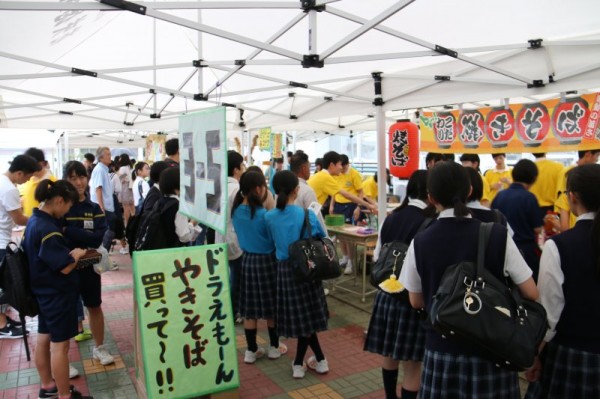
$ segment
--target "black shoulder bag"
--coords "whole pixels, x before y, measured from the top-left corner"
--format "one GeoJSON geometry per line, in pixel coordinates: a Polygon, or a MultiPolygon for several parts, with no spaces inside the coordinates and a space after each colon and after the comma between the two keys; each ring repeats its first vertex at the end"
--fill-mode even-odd
{"type": "Polygon", "coordinates": [[[289,262],[291,263],[296,281],[301,282],[309,282],[317,280],[324,280],[336,278],[341,275],[341,269],[339,263],[335,246],[329,238],[313,238],[311,226],[308,217],[308,210],[305,209],[305,216],[299,240],[290,244],[288,249],[289,255],[289,262]],[[305,230],[308,231],[308,239],[303,239],[305,230]]]}
{"type": "MultiPolygon", "coordinates": [[[[380,286],[384,281],[391,278],[391,274],[395,276],[395,280],[398,280],[409,245],[410,244],[399,240],[395,240],[382,245],[378,258],[374,265],[370,274],[370,283],[375,287],[385,292],[389,293],[380,286]]],[[[433,220],[432,218],[426,218],[416,232],[419,233],[430,225],[433,220]]],[[[404,288],[398,293],[390,293],[408,302],[408,293],[404,288]]]]}
{"type": "Polygon", "coordinates": [[[434,297],[429,314],[429,319],[434,329],[444,337],[450,337],[476,350],[479,355],[506,369],[520,371],[527,369],[532,365],[539,346],[547,330],[547,315],[543,306],[535,302],[522,298],[516,285],[508,278],[506,282],[498,279],[484,267],[485,251],[493,223],[482,223],[479,232],[477,263],[463,262],[450,266],[443,275],[437,292],[434,297]]]}

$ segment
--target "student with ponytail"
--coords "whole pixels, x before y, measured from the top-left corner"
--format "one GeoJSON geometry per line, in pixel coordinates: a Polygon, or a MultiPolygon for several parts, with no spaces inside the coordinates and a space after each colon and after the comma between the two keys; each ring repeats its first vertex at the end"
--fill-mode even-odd
{"type": "Polygon", "coordinates": [[[277,261],[275,257],[275,246],[270,234],[264,217],[267,211],[263,206],[263,198],[267,191],[266,180],[262,172],[248,171],[240,177],[240,188],[234,199],[232,210],[232,222],[238,238],[240,246],[243,251],[241,271],[240,298],[240,314],[244,320],[244,327],[247,344],[244,359],[245,363],[252,364],[265,353],[265,349],[257,347],[257,319],[263,319],[267,320],[270,343],[267,353],[268,359],[278,359],[282,353],[287,352],[287,347],[279,342],[279,337],[275,329],[276,287],[277,261]]]}
{"type": "MultiPolygon", "coordinates": [[[[440,162],[429,171],[427,187],[430,201],[440,212],[438,219],[428,228],[415,236],[408,249],[399,280],[408,291],[411,304],[416,309],[424,308],[430,313],[433,297],[438,289],[443,275],[448,267],[463,261],[476,262],[480,222],[470,216],[466,203],[471,187],[467,172],[461,165],[451,162],[440,162]]],[[[518,373],[497,367],[495,363],[482,358],[469,346],[454,340],[452,336],[444,337],[429,326],[426,330],[425,348],[419,392],[419,398],[425,399],[460,398],[485,399],[520,399],[518,373]]],[[[517,286],[523,297],[534,301],[538,294],[531,272],[504,226],[494,222],[485,252],[485,267],[500,280],[510,278],[517,286]]]]}
{"type": "Polygon", "coordinates": [[[570,209],[577,218],[574,227],[546,241],[540,262],[540,271],[538,283],[540,292],[540,301],[548,313],[549,329],[542,345],[541,362],[537,359],[534,368],[527,373],[529,381],[540,380],[540,384],[531,384],[527,398],[564,398],[595,399],[600,397],[600,214],[600,164],[588,164],[574,167],[567,173],[566,193],[570,209]],[[534,386],[540,390],[532,392],[534,386]]]}
{"type": "Polygon", "coordinates": [[[146,182],[146,178],[148,178],[150,174],[150,166],[145,162],[138,162],[135,166],[132,172],[133,188],[133,200],[136,211],[136,215],[142,212],[143,202],[147,196],[150,189],[148,182],[146,182]]]}
{"type": "Polygon", "coordinates": [[[35,362],[40,377],[41,387],[38,397],[66,399],[90,398],[70,388],[68,354],[70,339],[78,334],[77,309],[77,302],[79,294],[79,273],[73,273],[79,259],[86,253],[85,249],[78,248],[70,249],[62,233],[61,227],[61,219],[78,200],[78,192],[72,184],[64,180],[56,181],[42,180],[35,191],[35,199],[40,202],[39,209],[35,209],[27,224],[23,245],[28,259],[31,287],[40,307],[38,319],[38,336],[35,353],[35,362]]]}
{"type": "MultiPolygon", "coordinates": [[[[378,289],[376,296],[365,342],[364,350],[382,355],[382,375],[386,399],[397,399],[397,383],[399,365],[402,361],[403,377],[401,392],[401,399],[415,399],[419,390],[421,366],[424,354],[425,332],[422,326],[420,313],[396,295],[390,294],[378,289]]],[[[420,229],[427,218],[435,217],[435,209],[428,204],[427,183],[427,170],[417,170],[411,176],[406,187],[406,196],[402,204],[391,213],[385,220],[380,233],[377,248],[392,241],[399,241],[409,244],[420,229]]]]}
{"type": "MultiPolygon", "coordinates": [[[[269,233],[274,240],[277,260],[277,296],[276,317],[277,329],[280,336],[298,337],[296,356],[292,364],[293,378],[301,378],[305,376],[306,367],[303,361],[309,345],[315,354],[308,359],[307,366],[320,374],[329,372],[328,363],[321,349],[316,332],[327,330],[327,306],[323,288],[321,281],[316,281],[300,283],[295,280],[289,259],[288,246],[301,238],[307,238],[309,233],[305,232],[305,237],[300,237],[305,217],[304,209],[294,204],[299,190],[299,181],[296,175],[290,171],[285,170],[276,173],[273,179],[273,184],[277,197],[276,208],[268,212],[265,217],[269,233]]],[[[313,236],[318,237],[325,237],[325,232],[312,211],[308,209],[308,216],[313,236]]]]}

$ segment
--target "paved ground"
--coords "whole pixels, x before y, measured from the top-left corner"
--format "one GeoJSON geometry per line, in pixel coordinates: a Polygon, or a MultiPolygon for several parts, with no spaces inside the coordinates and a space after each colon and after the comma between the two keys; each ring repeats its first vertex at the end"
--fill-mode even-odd
{"type": "MultiPolygon", "coordinates": [[[[372,296],[363,305],[358,297],[335,290],[328,298],[331,317],[328,331],[320,335],[321,344],[330,366],[330,372],[326,375],[318,375],[309,371],[303,380],[294,380],[291,375],[291,362],[295,354],[296,341],[292,339],[284,341],[290,349],[287,355],[277,360],[260,359],[255,365],[247,365],[242,362],[245,348],[245,340],[241,326],[236,327],[241,380],[240,397],[245,399],[268,398],[379,398],[383,397],[378,357],[362,351],[364,330],[368,322],[372,296]]],[[[133,299],[131,263],[128,256],[113,255],[121,267],[118,271],[104,273],[102,277],[103,291],[103,305],[106,321],[106,345],[117,360],[114,365],[104,367],[92,361],[93,340],[77,343],[72,341],[70,353],[71,362],[80,371],[80,376],[70,381],[83,393],[93,395],[95,399],[114,398],[137,398],[134,382],[135,374],[133,352],[133,299]]],[[[22,340],[0,340],[0,399],[30,399],[37,398],[39,379],[33,362],[27,362],[22,340]]],[[[28,319],[27,326],[30,331],[30,348],[35,351],[37,319],[28,319]]],[[[259,345],[269,342],[265,323],[259,326],[259,345]]]]}
{"type": "MultiPolygon", "coordinates": [[[[242,399],[268,398],[273,399],[295,398],[299,399],[324,398],[383,398],[380,364],[380,357],[363,351],[364,331],[368,322],[373,296],[368,296],[364,304],[358,296],[336,290],[327,297],[331,315],[328,332],[320,334],[320,341],[331,371],[324,376],[308,371],[304,380],[294,380],[291,375],[291,362],[295,354],[296,341],[292,339],[283,341],[289,348],[288,354],[277,360],[260,359],[253,366],[242,363],[245,343],[242,326],[236,326],[239,368],[241,384],[239,394],[242,399]]],[[[133,347],[133,299],[131,262],[129,256],[113,255],[120,266],[120,270],[103,273],[103,305],[106,321],[106,345],[117,360],[114,365],[104,367],[92,361],[93,340],[77,343],[72,341],[70,355],[72,363],[80,372],[80,376],[70,381],[83,393],[93,395],[95,399],[116,398],[136,398],[133,347]]],[[[22,340],[0,340],[0,399],[37,399],[39,379],[33,362],[27,362],[22,340]]],[[[31,349],[35,350],[37,323],[35,318],[27,322],[31,337],[31,349]]],[[[259,325],[259,345],[268,343],[265,323],[259,325]]]]}

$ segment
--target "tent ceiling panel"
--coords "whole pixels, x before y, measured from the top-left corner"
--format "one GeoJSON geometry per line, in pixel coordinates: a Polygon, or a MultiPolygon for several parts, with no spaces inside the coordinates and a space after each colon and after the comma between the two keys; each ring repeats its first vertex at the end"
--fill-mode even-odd
{"type": "MultiPolygon", "coordinates": [[[[248,1],[226,2],[139,2],[148,7],[146,16],[120,10],[100,11],[110,7],[98,2],[48,0],[41,2],[0,0],[0,37],[11,39],[0,41],[0,126],[50,128],[176,130],[179,115],[215,106],[223,102],[244,110],[243,118],[248,128],[267,126],[291,130],[344,130],[340,126],[373,129],[374,119],[372,72],[382,71],[384,108],[392,121],[398,110],[460,104],[467,106],[497,102],[504,98],[524,98],[531,102],[538,96],[557,96],[560,91],[600,88],[600,35],[596,17],[600,12],[600,2],[592,0],[565,2],[558,0],[505,1],[379,0],[375,2],[348,0],[329,2],[322,12],[302,12],[299,1],[259,2],[248,1]],[[299,60],[309,53],[309,27],[321,61],[326,56],[324,67],[302,68],[299,60]],[[434,51],[436,44],[458,52],[455,59],[434,51]],[[73,67],[98,73],[96,78],[71,73],[73,67]],[[529,49],[528,39],[543,38],[542,49],[529,49]],[[541,78],[544,87],[528,88],[527,84],[541,78]],[[64,97],[81,100],[82,104],[60,102],[64,97]],[[435,76],[450,76],[450,81],[436,80],[435,76]],[[201,67],[192,66],[192,61],[201,59],[201,67]],[[547,82],[553,73],[555,83],[547,82]],[[553,45],[559,39],[567,42],[553,45]]],[[[228,106],[227,121],[231,127],[240,123],[240,110],[228,106]]]]}

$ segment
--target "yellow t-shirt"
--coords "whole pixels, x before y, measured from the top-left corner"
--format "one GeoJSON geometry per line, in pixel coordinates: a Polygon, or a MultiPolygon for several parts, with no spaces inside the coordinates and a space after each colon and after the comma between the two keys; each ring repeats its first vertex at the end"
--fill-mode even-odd
{"type": "Polygon", "coordinates": [[[553,206],[557,198],[557,185],[559,177],[565,166],[557,162],[546,159],[542,159],[535,161],[538,169],[538,176],[536,181],[529,191],[535,195],[539,205],[541,207],[553,206]]]}
{"type": "Polygon", "coordinates": [[[567,197],[565,193],[566,189],[566,184],[567,180],[566,176],[569,171],[575,167],[575,164],[567,167],[563,168],[558,178],[557,189],[557,199],[554,204],[554,208],[557,213],[561,210],[569,211],[569,227],[572,228],[575,224],[576,220],[576,216],[571,212],[567,197]]]}
{"type": "MultiPolygon", "coordinates": [[[[350,167],[347,173],[342,173],[334,178],[338,184],[340,190],[344,190],[358,197],[359,192],[362,188],[362,177],[360,173],[356,170],[350,167]]],[[[338,203],[349,203],[352,202],[342,195],[338,193],[335,197],[335,201],[338,203]]]]}
{"type": "Polygon", "coordinates": [[[480,174],[482,180],[483,186],[483,191],[482,195],[481,202],[489,201],[491,204],[491,192],[489,183],[487,181],[484,177],[484,176],[480,174]]]}
{"type": "Polygon", "coordinates": [[[314,190],[319,204],[323,205],[326,200],[328,196],[334,196],[338,193],[340,189],[334,177],[329,174],[326,170],[323,170],[311,176],[307,182],[310,187],[314,190]]]}
{"type": "MultiPolygon", "coordinates": [[[[512,183],[512,177],[510,168],[500,171],[494,168],[495,169],[490,169],[485,172],[484,176],[489,186],[489,198],[490,204],[497,194],[499,190],[494,189],[494,185],[500,182],[502,178],[508,178],[512,183]]],[[[507,189],[510,185],[510,183],[502,183],[502,189],[507,189]]]]}
{"type": "Polygon", "coordinates": [[[40,181],[45,179],[49,179],[54,182],[57,180],[50,172],[47,172],[43,178],[39,178],[32,176],[27,182],[22,185],[23,187],[22,201],[23,209],[23,214],[28,217],[32,216],[33,212],[33,209],[39,207],[39,202],[35,198],[35,191],[40,181]]]}
{"type": "Polygon", "coordinates": [[[375,200],[379,199],[378,198],[378,187],[377,183],[374,178],[374,176],[371,176],[364,181],[362,186],[364,195],[375,200]]]}

